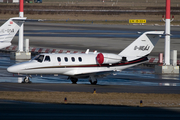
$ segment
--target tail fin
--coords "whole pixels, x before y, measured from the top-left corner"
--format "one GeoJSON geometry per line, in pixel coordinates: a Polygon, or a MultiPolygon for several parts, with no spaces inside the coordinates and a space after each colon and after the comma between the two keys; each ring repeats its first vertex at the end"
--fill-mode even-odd
{"type": "Polygon", "coordinates": [[[151,52],[158,41],[159,39],[159,35],[163,35],[164,31],[151,31],[143,33],[140,37],[139,37],[132,43],[121,52],[119,54],[120,56],[125,57],[126,57],[126,58],[128,61],[136,59],[147,55],[151,53],[149,52],[151,52]]]}
{"type": "Polygon", "coordinates": [[[13,17],[15,18],[11,18],[0,27],[0,49],[6,47],[10,46],[11,44],[12,39],[13,39],[17,32],[20,28],[22,24],[26,19],[27,18],[13,17]]]}

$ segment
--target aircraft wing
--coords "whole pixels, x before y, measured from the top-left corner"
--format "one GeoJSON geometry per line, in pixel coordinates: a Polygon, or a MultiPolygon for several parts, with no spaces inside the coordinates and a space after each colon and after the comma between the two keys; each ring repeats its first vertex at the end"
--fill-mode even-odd
{"type": "Polygon", "coordinates": [[[92,75],[97,78],[102,78],[114,73],[118,71],[104,71],[102,72],[95,72],[80,74],[75,74],[74,77],[79,78],[88,78],[92,75]]]}

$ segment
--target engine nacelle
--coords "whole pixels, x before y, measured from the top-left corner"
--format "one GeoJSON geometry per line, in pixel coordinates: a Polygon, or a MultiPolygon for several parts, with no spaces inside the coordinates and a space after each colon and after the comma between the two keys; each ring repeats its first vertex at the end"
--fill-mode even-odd
{"type": "Polygon", "coordinates": [[[121,61],[122,57],[118,55],[114,54],[100,53],[99,53],[96,58],[96,59],[99,64],[110,64],[119,63],[121,61]]]}

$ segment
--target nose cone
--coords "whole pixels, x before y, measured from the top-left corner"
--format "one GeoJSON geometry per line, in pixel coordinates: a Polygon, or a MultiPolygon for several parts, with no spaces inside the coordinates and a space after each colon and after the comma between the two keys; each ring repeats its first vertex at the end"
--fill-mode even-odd
{"type": "Polygon", "coordinates": [[[13,65],[13,66],[8,67],[7,70],[8,72],[13,73],[18,73],[18,66],[13,65]]]}
{"type": "Polygon", "coordinates": [[[11,73],[20,73],[24,70],[26,66],[22,63],[18,63],[20,64],[16,64],[7,68],[7,71],[11,73]]]}
{"type": "Polygon", "coordinates": [[[8,72],[13,73],[21,74],[26,73],[26,70],[27,68],[32,66],[32,63],[28,61],[20,63],[19,63],[9,67],[7,69],[8,72]]]}

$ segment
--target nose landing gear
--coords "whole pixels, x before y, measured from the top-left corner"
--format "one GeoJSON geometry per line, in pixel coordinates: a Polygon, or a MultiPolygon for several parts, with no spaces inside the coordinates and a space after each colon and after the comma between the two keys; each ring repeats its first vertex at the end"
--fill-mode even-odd
{"type": "Polygon", "coordinates": [[[22,82],[23,83],[31,83],[30,79],[27,75],[22,82]]]}

